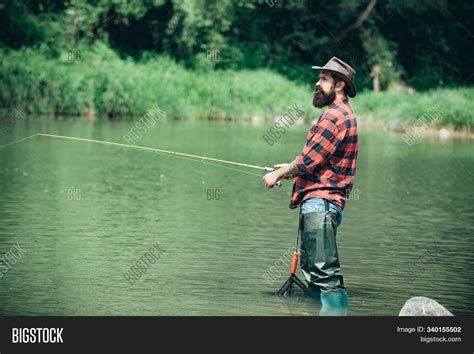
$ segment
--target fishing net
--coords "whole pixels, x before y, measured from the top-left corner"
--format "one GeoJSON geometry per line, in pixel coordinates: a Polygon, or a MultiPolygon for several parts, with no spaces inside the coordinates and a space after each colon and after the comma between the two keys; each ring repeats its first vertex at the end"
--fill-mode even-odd
{"type": "Polygon", "coordinates": [[[290,276],[279,290],[275,292],[275,295],[282,296],[289,296],[293,294],[296,286],[298,288],[306,295],[309,289],[306,286],[296,275],[299,257],[300,239],[300,234],[302,218],[300,217],[299,221],[297,241],[296,244],[296,249],[293,255],[292,262],[290,268],[290,276]]]}

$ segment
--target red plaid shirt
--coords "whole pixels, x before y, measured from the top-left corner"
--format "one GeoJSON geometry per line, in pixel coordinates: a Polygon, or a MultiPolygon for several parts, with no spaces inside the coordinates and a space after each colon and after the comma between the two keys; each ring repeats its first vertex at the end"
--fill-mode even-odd
{"type": "Polygon", "coordinates": [[[342,210],[345,206],[346,198],[352,189],[356,168],[358,144],[357,119],[347,99],[341,100],[335,100],[323,113],[313,125],[307,136],[307,142],[301,154],[296,157],[296,163],[303,175],[295,178],[290,206],[292,209],[298,207],[304,200],[314,197],[322,198],[334,203],[342,210]]]}

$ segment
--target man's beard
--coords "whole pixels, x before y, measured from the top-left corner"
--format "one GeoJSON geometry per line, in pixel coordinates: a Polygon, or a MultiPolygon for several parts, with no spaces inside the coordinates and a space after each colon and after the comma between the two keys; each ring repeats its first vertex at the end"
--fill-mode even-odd
{"type": "Polygon", "coordinates": [[[316,90],[316,91],[313,96],[313,106],[317,108],[321,108],[331,104],[335,99],[336,95],[334,87],[333,86],[330,90],[329,94],[324,93],[321,89],[316,90]]]}

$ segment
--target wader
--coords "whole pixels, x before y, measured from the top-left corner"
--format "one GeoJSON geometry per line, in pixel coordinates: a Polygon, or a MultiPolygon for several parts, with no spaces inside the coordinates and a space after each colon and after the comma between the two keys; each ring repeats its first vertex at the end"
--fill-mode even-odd
{"type": "Polygon", "coordinates": [[[302,271],[307,282],[310,296],[320,297],[318,294],[335,291],[341,291],[345,292],[343,277],[340,271],[340,267],[336,241],[336,234],[338,225],[337,214],[329,210],[329,202],[323,198],[324,204],[324,210],[312,212],[300,216],[301,254],[300,262],[302,271]]]}

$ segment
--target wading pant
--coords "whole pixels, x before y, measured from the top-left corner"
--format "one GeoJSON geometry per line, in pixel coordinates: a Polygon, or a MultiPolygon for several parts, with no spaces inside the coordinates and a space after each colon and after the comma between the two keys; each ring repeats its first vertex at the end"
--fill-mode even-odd
{"type": "Polygon", "coordinates": [[[338,223],[337,214],[329,210],[329,202],[324,199],[324,208],[320,211],[311,212],[304,215],[300,215],[300,231],[301,243],[300,247],[301,259],[301,268],[309,287],[310,294],[316,294],[320,292],[333,291],[339,291],[345,289],[343,283],[343,277],[340,271],[340,267],[337,247],[336,242],[336,234],[338,223]]]}

